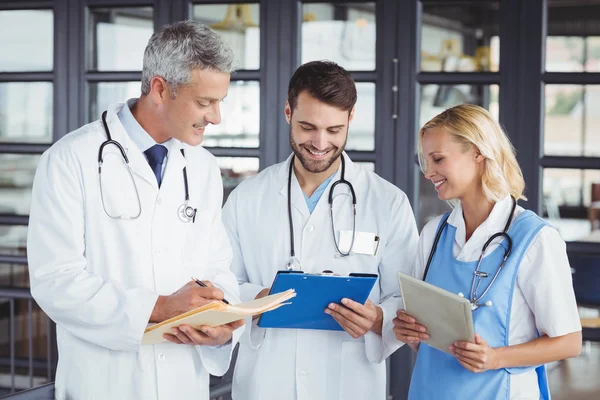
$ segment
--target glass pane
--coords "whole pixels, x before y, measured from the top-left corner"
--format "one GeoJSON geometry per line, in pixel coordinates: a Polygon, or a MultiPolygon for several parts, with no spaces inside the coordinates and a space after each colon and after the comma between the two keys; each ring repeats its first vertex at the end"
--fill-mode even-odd
{"type": "Polygon", "coordinates": [[[326,59],[337,63],[348,70],[375,70],[376,21],[375,16],[375,2],[366,3],[341,3],[303,4],[302,11],[301,62],[326,59]]]}
{"type": "Polygon", "coordinates": [[[546,70],[554,72],[582,72],[584,60],[584,45],[585,39],[581,37],[549,36],[546,41],[546,70]]]}
{"type": "Polygon", "coordinates": [[[51,82],[6,82],[0,84],[0,142],[9,142],[48,143],[52,142],[53,120],[53,86],[51,82]]]}
{"type": "MultiPolygon", "coordinates": [[[[421,90],[421,102],[418,129],[431,119],[448,108],[465,103],[476,104],[484,107],[489,110],[493,117],[498,120],[499,105],[498,100],[499,86],[495,85],[486,86],[478,85],[422,85],[421,90]]],[[[419,194],[418,214],[417,222],[420,230],[430,220],[450,210],[446,202],[439,200],[437,193],[432,183],[424,177],[420,170],[416,155],[415,157],[415,169],[418,174],[419,194]]]]}
{"type": "Polygon", "coordinates": [[[232,47],[236,60],[239,69],[256,70],[260,68],[260,30],[259,23],[260,17],[259,8],[259,4],[232,4],[228,5],[194,5],[192,9],[192,19],[208,25],[220,34],[223,39],[232,47]]]}
{"type": "Polygon", "coordinates": [[[596,0],[588,0],[586,1],[550,1],[548,5],[548,13],[546,47],[546,70],[552,72],[595,72],[600,71],[600,33],[597,22],[597,16],[600,12],[600,2],[596,0]]]}
{"type": "Polygon", "coordinates": [[[141,7],[139,8],[94,8],[89,10],[88,43],[87,55],[88,69],[102,71],[141,71],[143,63],[143,54],[148,41],[153,32],[153,7],[141,7]]]}
{"type": "Polygon", "coordinates": [[[554,169],[544,169],[543,178],[543,207],[544,215],[559,231],[564,240],[569,241],[577,240],[592,241],[600,241],[600,170],[554,169]]]}
{"type": "MultiPolygon", "coordinates": [[[[27,256],[27,226],[19,225],[0,225],[0,254],[23,256],[27,256]]],[[[30,205],[30,197],[26,200],[30,205]]],[[[4,209],[5,204],[1,205],[4,209]]],[[[3,187],[3,192],[5,191],[3,187]]]]}
{"type": "Polygon", "coordinates": [[[499,68],[499,37],[500,1],[474,1],[454,0],[441,2],[437,0],[423,0],[421,34],[421,70],[439,72],[464,72],[487,71],[497,72],[499,68]]]}
{"type": "Polygon", "coordinates": [[[28,215],[30,210],[31,198],[31,190],[36,168],[38,164],[40,155],[33,155],[0,154],[0,214],[9,214],[28,215]]]}
{"type": "Polygon", "coordinates": [[[0,60],[0,72],[52,71],[53,67],[53,46],[54,42],[53,19],[53,10],[11,10],[9,11],[0,11],[0,24],[2,31],[11,34],[0,34],[0,54],[4,55],[0,60]]]}
{"type": "Polygon", "coordinates": [[[140,95],[140,82],[98,82],[98,83],[89,83],[89,97],[88,122],[100,119],[102,112],[106,110],[110,105],[117,103],[124,103],[131,98],[138,98],[140,95]]]}
{"type": "Polygon", "coordinates": [[[600,124],[600,85],[546,85],[545,90],[544,152],[545,155],[579,156],[600,156],[600,134],[599,130],[600,124]]]}
{"type": "Polygon", "coordinates": [[[375,144],[374,145],[375,117],[375,83],[356,83],[357,93],[358,94],[354,117],[350,124],[346,150],[374,150],[375,144]]]}
{"type": "Polygon", "coordinates": [[[232,190],[242,181],[248,177],[258,174],[259,164],[259,158],[229,157],[218,157],[217,160],[220,168],[223,181],[224,193],[224,197],[223,201],[225,202],[232,190]]]}
{"type": "Polygon", "coordinates": [[[430,84],[421,86],[420,113],[420,123],[419,128],[432,118],[447,109],[457,105],[466,103],[479,105],[484,107],[489,110],[493,117],[498,121],[499,105],[498,101],[499,95],[499,85],[493,85],[488,86],[482,85],[469,85],[465,84],[453,85],[440,85],[430,84]]]}
{"type": "Polygon", "coordinates": [[[207,126],[204,138],[203,145],[209,147],[258,147],[259,143],[260,112],[259,83],[254,81],[233,81],[230,85],[227,97],[221,104],[221,121],[219,125],[211,125],[207,126]]]}

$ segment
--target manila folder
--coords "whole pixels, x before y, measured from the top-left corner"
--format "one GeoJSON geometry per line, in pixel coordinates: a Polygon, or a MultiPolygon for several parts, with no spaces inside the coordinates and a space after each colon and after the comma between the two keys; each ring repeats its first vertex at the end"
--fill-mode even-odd
{"type": "Polygon", "coordinates": [[[173,317],[162,322],[148,327],[145,332],[142,339],[142,344],[156,344],[167,340],[162,337],[166,333],[171,333],[171,328],[185,324],[197,329],[203,326],[211,326],[211,327],[223,325],[251,316],[258,315],[278,308],[286,304],[286,301],[296,296],[294,289],[290,289],[286,291],[271,295],[258,299],[235,305],[229,305],[220,301],[215,301],[198,308],[177,316],[173,317]]]}

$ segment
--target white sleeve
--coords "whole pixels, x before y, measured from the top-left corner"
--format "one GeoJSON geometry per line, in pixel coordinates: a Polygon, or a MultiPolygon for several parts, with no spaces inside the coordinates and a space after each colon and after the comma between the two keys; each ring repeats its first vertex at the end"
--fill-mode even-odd
{"type": "Polygon", "coordinates": [[[373,332],[368,332],[365,336],[365,341],[367,357],[371,363],[381,363],[402,345],[395,337],[392,320],[396,317],[397,310],[402,307],[399,295],[399,285],[397,275],[398,270],[408,274],[412,272],[417,251],[418,233],[413,212],[407,197],[403,192],[397,199],[396,204],[392,205],[390,229],[390,236],[386,242],[385,248],[379,266],[380,306],[383,312],[382,334],[381,336],[373,332]]]}
{"type": "Polygon", "coordinates": [[[561,336],[582,330],[572,283],[571,271],[566,251],[566,245],[556,229],[545,225],[524,256],[517,275],[517,282],[535,318],[536,327],[540,334],[545,334],[551,337],[561,336]]]}
{"type": "MultiPolygon", "coordinates": [[[[222,219],[220,206],[213,220],[210,236],[211,240],[207,260],[201,260],[198,275],[209,280],[217,287],[223,290],[225,298],[232,304],[239,303],[239,287],[235,276],[230,269],[232,254],[230,243],[222,219]]],[[[212,375],[221,376],[226,373],[229,367],[233,351],[246,327],[242,326],[234,331],[230,342],[222,346],[195,346],[207,371],[212,375]]],[[[216,204],[222,204],[222,195],[223,191],[220,173],[215,162],[214,181],[218,183],[211,185],[211,195],[219,196],[216,204]]]]}
{"type": "MultiPolygon", "coordinates": [[[[231,270],[235,274],[237,281],[240,286],[240,298],[244,302],[253,300],[265,287],[256,284],[250,283],[239,238],[239,231],[237,213],[237,200],[240,187],[236,188],[231,193],[223,209],[223,222],[231,244],[232,248],[233,257],[231,265],[231,270]]],[[[246,331],[241,340],[245,341],[249,345],[254,348],[259,348],[266,333],[265,329],[258,327],[257,321],[251,317],[247,317],[245,327],[246,331]]]]}
{"type": "Polygon", "coordinates": [[[117,283],[86,271],[86,265],[84,232],[85,228],[83,183],[78,175],[78,166],[75,160],[63,161],[58,153],[49,151],[42,156],[34,178],[27,244],[31,292],[33,297],[48,316],[65,330],[83,340],[112,350],[137,351],[158,296],[155,292],[143,287],[125,289],[117,283]]]}

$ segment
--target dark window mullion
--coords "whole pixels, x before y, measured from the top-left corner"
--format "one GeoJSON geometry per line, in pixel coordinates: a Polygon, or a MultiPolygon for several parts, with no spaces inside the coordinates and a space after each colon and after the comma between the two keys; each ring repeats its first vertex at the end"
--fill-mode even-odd
{"type": "Polygon", "coordinates": [[[88,83],[93,82],[118,82],[137,81],[141,81],[142,72],[138,71],[121,71],[107,72],[89,71],[84,74],[84,78],[86,79],[88,83]]]}
{"type": "Polygon", "coordinates": [[[377,79],[377,72],[375,71],[349,71],[353,78],[355,82],[371,82],[375,83],[377,79]]]}
{"type": "Polygon", "coordinates": [[[8,143],[0,143],[0,154],[8,153],[9,154],[28,154],[33,155],[42,153],[49,148],[51,144],[44,144],[22,143],[8,143]]]}
{"type": "Polygon", "coordinates": [[[231,81],[260,81],[261,74],[259,70],[238,70],[231,74],[231,81]]]}
{"type": "Polygon", "coordinates": [[[498,72],[450,72],[419,72],[416,77],[418,83],[422,84],[460,84],[483,85],[500,84],[501,76],[498,72]]]}
{"type": "Polygon", "coordinates": [[[543,82],[547,84],[562,84],[585,85],[589,85],[600,84],[600,72],[545,72],[542,77],[543,82]]]}
{"type": "Polygon", "coordinates": [[[543,156],[540,161],[540,165],[544,168],[578,169],[596,169],[600,170],[600,157],[591,157],[569,156],[543,156]]]}
{"type": "Polygon", "coordinates": [[[93,0],[83,0],[86,7],[104,7],[108,8],[113,7],[153,7],[157,1],[154,0],[93,0]]]}
{"type": "Polygon", "coordinates": [[[53,9],[55,1],[47,0],[30,1],[24,0],[18,0],[16,1],[0,1],[0,10],[21,10],[44,9],[53,9]]]}
{"type": "Polygon", "coordinates": [[[259,148],[247,148],[225,147],[211,147],[205,146],[203,147],[217,157],[250,157],[259,158],[260,154],[259,148]]]}
{"type": "Polygon", "coordinates": [[[0,82],[39,82],[43,81],[47,82],[51,82],[54,80],[55,76],[54,72],[51,71],[47,72],[0,72],[0,82]]]}
{"type": "Polygon", "coordinates": [[[20,226],[27,226],[29,221],[29,216],[25,215],[8,214],[0,213],[0,226],[13,226],[17,225],[20,226]]]}

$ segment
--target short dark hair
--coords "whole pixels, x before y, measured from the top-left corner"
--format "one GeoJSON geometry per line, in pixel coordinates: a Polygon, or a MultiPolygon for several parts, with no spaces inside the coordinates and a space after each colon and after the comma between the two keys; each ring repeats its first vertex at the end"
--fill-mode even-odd
{"type": "Polygon", "coordinates": [[[289,83],[288,90],[288,100],[292,113],[296,106],[299,94],[304,91],[318,100],[327,104],[349,112],[353,109],[357,100],[357,94],[355,82],[349,72],[334,62],[328,61],[311,61],[300,66],[293,75],[289,83]]]}

